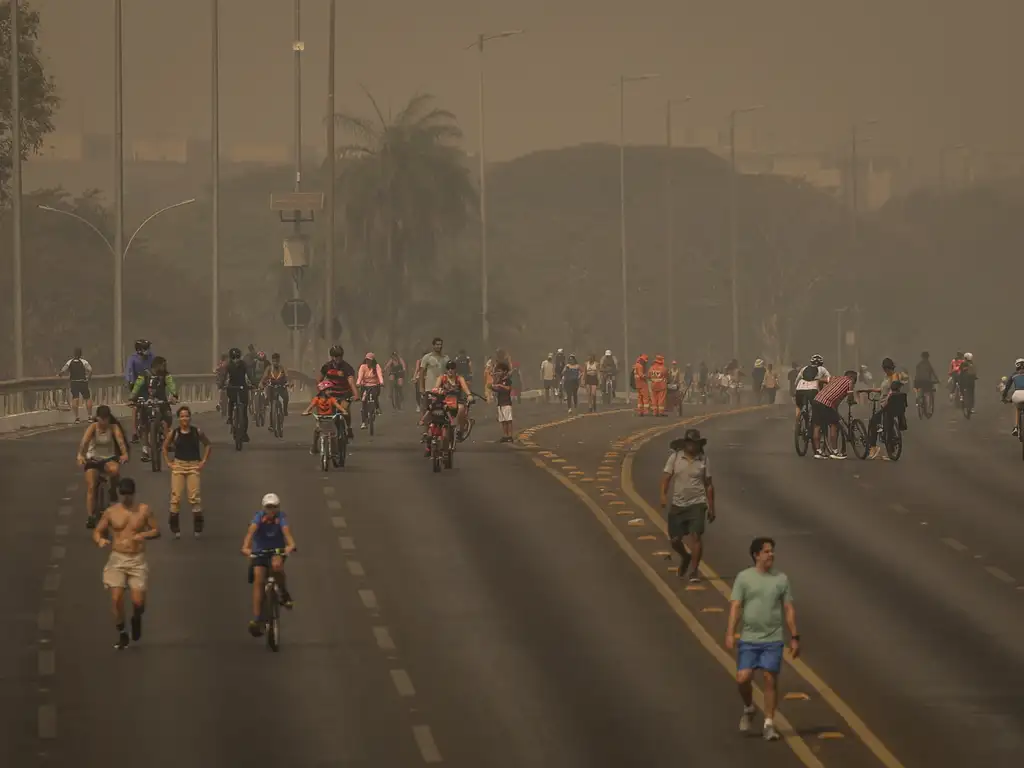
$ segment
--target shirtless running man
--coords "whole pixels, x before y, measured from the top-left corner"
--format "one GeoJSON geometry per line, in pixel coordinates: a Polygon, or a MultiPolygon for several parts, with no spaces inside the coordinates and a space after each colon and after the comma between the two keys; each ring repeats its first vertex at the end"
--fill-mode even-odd
{"type": "Polygon", "coordinates": [[[133,609],[131,624],[131,641],[140,641],[142,633],[142,622],[148,578],[148,565],[145,555],[145,541],[160,537],[160,532],[150,513],[148,505],[135,503],[135,482],[130,478],[122,477],[117,485],[121,501],[107,508],[93,532],[93,540],[101,549],[111,543],[112,551],[103,571],[103,583],[111,592],[112,608],[119,637],[115,649],[122,650],[129,645],[129,636],[125,629],[123,600],[125,589],[129,588],[133,609]],[[109,528],[113,540],[108,540],[106,535],[109,528]]]}

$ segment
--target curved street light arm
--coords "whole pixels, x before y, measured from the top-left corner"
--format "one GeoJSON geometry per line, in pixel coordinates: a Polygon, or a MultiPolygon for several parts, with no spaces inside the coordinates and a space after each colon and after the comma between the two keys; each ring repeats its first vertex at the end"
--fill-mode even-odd
{"type": "Polygon", "coordinates": [[[37,205],[39,209],[64,215],[75,219],[83,223],[98,235],[103,241],[112,255],[116,257],[117,253],[113,245],[109,240],[98,228],[85,218],[77,214],[61,209],[45,205],[37,205]]]}
{"type": "Polygon", "coordinates": [[[122,255],[122,261],[124,261],[135,238],[147,223],[159,215],[175,208],[193,203],[197,200],[193,198],[166,206],[156,211],[143,220],[130,237],[122,255]]]}

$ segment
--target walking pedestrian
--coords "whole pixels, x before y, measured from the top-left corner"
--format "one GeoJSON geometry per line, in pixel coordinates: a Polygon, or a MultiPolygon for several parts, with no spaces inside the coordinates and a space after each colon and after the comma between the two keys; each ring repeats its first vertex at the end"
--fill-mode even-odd
{"type": "Polygon", "coordinates": [[[775,403],[776,398],[776,394],[779,388],[779,379],[778,375],[774,370],[772,363],[768,363],[764,376],[762,384],[763,402],[770,405],[775,403]]]}
{"type": "Polygon", "coordinates": [[[553,353],[549,353],[540,366],[540,374],[543,385],[543,395],[545,404],[550,403],[551,393],[554,386],[555,370],[553,359],[553,353]]]}
{"type": "Polygon", "coordinates": [[[752,695],[753,678],[756,670],[762,670],[764,689],[764,723],[762,735],[767,742],[780,738],[773,720],[777,702],[778,682],[784,651],[783,619],[788,627],[792,657],[797,658],[800,652],[800,636],[797,630],[792,591],[786,574],[774,570],[775,541],[768,537],[758,537],[752,541],[749,552],[754,564],[737,575],[733,586],[725,644],[728,650],[737,649],[737,684],[744,708],[739,727],[740,733],[748,733],[752,725],[754,710],[752,695]],[[738,626],[741,630],[736,645],[738,626]]]}
{"type": "Polygon", "coordinates": [[[509,361],[502,360],[497,362],[492,373],[491,387],[495,394],[497,403],[497,418],[502,430],[502,436],[499,442],[506,443],[514,442],[513,432],[511,371],[509,361]]]}
{"type": "Polygon", "coordinates": [[[708,460],[704,450],[707,440],[701,436],[699,430],[691,428],[686,430],[684,437],[671,443],[672,452],[665,465],[661,483],[660,499],[662,508],[668,506],[670,486],[672,491],[671,502],[667,515],[668,531],[672,548],[678,553],[681,559],[678,573],[680,578],[686,578],[692,562],[692,571],[689,577],[691,583],[700,583],[699,568],[702,556],[702,538],[706,523],[715,521],[714,489],[708,460]]]}
{"type": "Polygon", "coordinates": [[[193,529],[195,538],[199,538],[203,531],[204,521],[200,495],[200,473],[207,463],[213,446],[206,435],[191,422],[192,414],[188,406],[183,405],[176,410],[179,422],[177,427],[167,434],[162,449],[164,462],[171,470],[170,514],[169,525],[175,539],[180,539],[180,519],[179,515],[181,498],[186,489],[193,516],[193,529]],[[174,453],[173,461],[168,457],[172,446],[174,453]]]}
{"type": "Polygon", "coordinates": [[[72,409],[75,423],[80,423],[79,410],[81,403],[85,400],[87,420],[92,421],[93,402],[89,386],[89,381],[92,375],[92,368],[89,362],[82,357],[82,351],[81,347],[76,347],[72,356],[59,371],[58,376],[68,373],[72,409]]]}

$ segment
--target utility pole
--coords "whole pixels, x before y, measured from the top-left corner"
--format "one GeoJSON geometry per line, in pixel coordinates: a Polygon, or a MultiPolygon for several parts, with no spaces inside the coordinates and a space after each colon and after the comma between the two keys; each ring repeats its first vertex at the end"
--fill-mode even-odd
{"type": "MultiPolygon", "coordinates": [[[[294,0],[294,32],[293,37],[294,65],[294,152],[295,174],[294,192],[301,192],[302,160],[301,79],[301,55],[305,45],[301,39],[301,0],[294,0]]],[[[300,365],[301,351],[301,332],[297,329],[292,329],[292,350],[293,368],[298,369],[300,365]]],[[[301,266],[292,270],[293,299],[298,300],[300,296],[299,288],[301,276],[301,266]]],[[[294,216],[293,234],[296,241],[301,241],[301,216],[294,216]]]]}
{"type": "Polygon", "coordinates": [[[672,100],[666,100],[666,160],[665,164],[666,210],[666,255],[667,283],[667,321],[668,345],[667,352],[671,360],[675,354],[674,321],[673,303],[674,293],[674,205],[672,183],[672,100]]]}
{"type": "Polygon", "coordinates": [[[731,301],[732,321],[732,355],[735,360],[739,361],[739,319],[738,296],[738,275],[737,254],[738,246],[737,175],[735,137],[736,129],[736,110],[730,113],[730,126],[729,131],[730,143],[730,266],[731,301]]]}
{"type": "Polygon", "coordinates": [[[336,180],[335,113],[336,27],[336,0],[330,0],[328,30],[328,79],[326,140],[327,150],[328,180],[327,184],[328,222],[324,305],[324,341],[329,350],[334,341],[333,325],[334,319],[333,299],[334,294],[336,246],[335,237],[336,215],[335,185],[336,180]]]}
{"type": "Polygon", "coordinates": [[[219,362],[220,349],[219,308],[219,235],[220,213],[219,120],[219,0],[211,0],[211,165],[212,187],[212,247],[211,258],[212,286],[211,314],[212,336],[212,363],[215,369],[219,362]]]}
{"type": "Polygon", "coordinates": [[[24,378],[24,339],[22,293],[22,248],[22,162],[20,98],[20,57],[19,0],[10,0],[10,68],[12,103],[12,184],[13,288],[12,303],[15,345],[15,378],[24,378]]]}
{"type": "Polygon", "coordinates": [[[124,224],[124,209],[123,84],[122,47],[123,42],[122,19],[122,0],[114,0],[115,30],[115,97],[114,101],[115,123],[114,160],[115,204],[115,235],[114,249],[116,253],[114,261],[114,326],[112,359],[114,374],[123,370],[123,330],[122,326],[123,296],[124,224]]]}

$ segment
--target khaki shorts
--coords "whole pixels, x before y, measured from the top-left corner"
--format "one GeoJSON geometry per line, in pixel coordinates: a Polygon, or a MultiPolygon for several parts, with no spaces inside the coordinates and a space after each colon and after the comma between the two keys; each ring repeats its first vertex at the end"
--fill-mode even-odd
{"type": "Polygon", "coordinates": [[[127,555],[116,551],[111,553],[103,572],[103,582],[106,588],[128,588],[134,590],[146,590],[148,582],[148,565],[144,553],[133,555],[127,555]]]}

